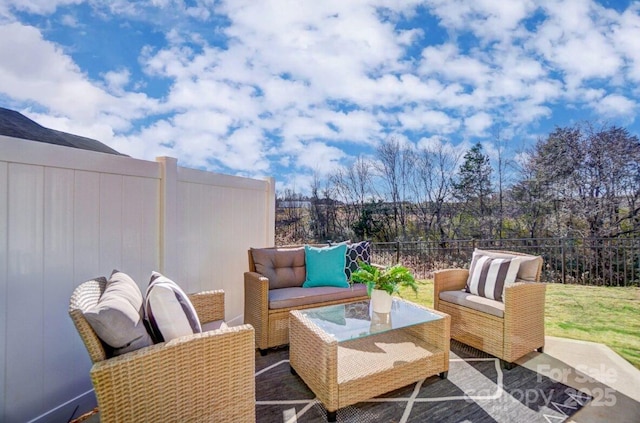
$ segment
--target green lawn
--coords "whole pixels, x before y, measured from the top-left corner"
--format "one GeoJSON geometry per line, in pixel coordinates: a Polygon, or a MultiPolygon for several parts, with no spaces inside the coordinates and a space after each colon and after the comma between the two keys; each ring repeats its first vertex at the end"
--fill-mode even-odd
{"type": "MultiPolygon", "coordinates": [[[[548,284],[546,294],[545,328],[547,335],[603,343],[611,348],[640,370],[640,288],[632,287],[627,288],[580,286],[574,285],[548,284]]],[[[413,292],[402,290],[401,295],[407,299],[429,307],[433,307],[433,281],[421,281],[417,298],[413,292]]]]}

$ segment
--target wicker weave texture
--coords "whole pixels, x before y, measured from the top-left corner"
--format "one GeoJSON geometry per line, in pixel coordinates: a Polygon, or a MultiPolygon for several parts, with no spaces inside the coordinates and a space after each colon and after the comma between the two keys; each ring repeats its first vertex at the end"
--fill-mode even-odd
{"type": "MultiPolygon", "coordinates": [[[[439,298],[441,292],[461,289],[465,287],[468,276],[468,269],[446,269],[434,273],[434,307],[438,310],[451,315],[451,337],[456,340],[488,353],[508,362],[515,361],[529,352],[544,346],[544,320],[545,284],[537,282],[517,283],[506,287],[504,297],[505,310],[503,319],[462,306],[444,301],[439,298]]],[[[528,255],[520,253],[507,251],[495,251],[503,253],[524,256],[528,255]]],[[[537,269],[537,281],[540,279],[542,264],[537,269]]]]}
{"type": "Polygon", "coordinates": [[[249,324],[180,338],[153,346],[98,363],[90,370],[101,414],[101,422],[148,422],[157,421],[170,422],[255,421],[255,385],[254,381],[255,361],[253,330],[249,324]]]}
{"type": "Polygon", "coordinates": [[[269,283],[268,279],[256,272],[245,272],[244,277],[245,295],[244,322],[253,326],[256,332],[256,347],[260,349],[265,349],[281,345],[285,345],[289,343],[289,311],[296,310],[305,309],[338,304],[344,304],[359,301],[368,300],[367,295],[338,300],[293,307],[291,308],[269,309],[268,293],[269,291],[269,283]]]}
{"type": "Polygon", "coordinates": [[[104,291],[106,286],[106,279],[102,278],[85,282],[75,289],[70,299],[69,310],[69,314],[77,329],[80,335],[93,363],[107,359],[107,354],[104,346],[88,322],[84,317],[83,312],[96,304],[104,291]]]}
{"type": "MultiPolygon", "coordinates": [[[[104,281],[88,281],[76,288],[70,300],[69,312],[88,350],[94,364],[90,372],[100,411],[100,422],[168,422],[255,421],[255,368],[254,331],[250,324],[186,336],[164,343],[158,344],[116,357],[107,359],[103,345],[81,312],[96,303],[104,289],[104,281]]],[[[224,291],[211,291],[190,295],[199,316],[203,322],[218,320],[224,316],[224,291]],[[211,307],[221,308],[216,311],[210,310],[211,307]]]]}
{"type": "Polygon", "coordinates": [[[189,298],[195,308],[198,318],[201,323],[208,323],[214,321],[225,319],[224,290],[215,290],[213,291],[205,291],[193,294],[189,294],[189,298]]]}
{"type": "Polygon", "coordinates": [[[436,321],[407,328],[399,329],[345,342],[338,343],[299,312],[292,310],[290,322],[290,364],[330,412],[374,397],[428,377],[448,370],[449,362],[449,330],[450,320],[448,316],[436,321]]]}

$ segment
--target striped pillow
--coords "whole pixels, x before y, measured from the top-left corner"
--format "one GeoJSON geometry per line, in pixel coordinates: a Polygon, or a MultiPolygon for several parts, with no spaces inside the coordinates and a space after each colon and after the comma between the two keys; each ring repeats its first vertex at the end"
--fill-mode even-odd
{"type": "Polygon", "coordinates": [[[515,282],[516,277],[520,264],[520,260],[518,257],[506,258],[494,258],[482,255],[478,255],[474,254],[465,290],[469,293],[498,301],[502,301],[504,287],[515,282]]]}
{"type": "Polygon", "coordinates": [[[196,311],[187,295],[174,281],[157,272],[153,272],[146,294],[145,305],[145,318],[152,336],[156,342],[165,342],[175,338],[196,333],[201,333],[202,329],[196,311]]]}

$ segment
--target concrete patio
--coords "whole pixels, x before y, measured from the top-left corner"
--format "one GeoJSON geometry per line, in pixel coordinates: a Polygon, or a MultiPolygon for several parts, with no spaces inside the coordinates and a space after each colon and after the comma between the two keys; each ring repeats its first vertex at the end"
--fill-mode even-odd
{"type": "Polygon", "coordinates": [[[569,421],[579,423],[608,422],[640,422],[640,371],[608,347],[602,344],[547,336],[544,353],[533,352],[518,360],[518,364],[577,389],[590,394],[594,399],[574,415],[569,421]]]}

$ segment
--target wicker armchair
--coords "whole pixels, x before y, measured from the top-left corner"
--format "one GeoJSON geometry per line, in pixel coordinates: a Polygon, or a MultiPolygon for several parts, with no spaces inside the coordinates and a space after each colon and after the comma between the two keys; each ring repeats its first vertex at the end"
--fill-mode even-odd
{"type": "MultiPolygon", "coordinates": [[[[150,346],[109,359],[105,347],[84,317],[82,312],[97,302],[105,288],[105,283],[97,281],[88,281],[77,287],[70,298],[69,313],[94,363],[90,373],[98,402],[101,422],[204,421],[255,421],[255,366],[254,329],[249,325],[225,328],[178,338],[171,341],[150,346]]],[[[224,319],[224,291],[212,291],[189,295],[202,323],[224,319]]]]}
{"type": "MultiPolygon", "coordinates": [[[[545,341],[544,328],[545,284],[539,283],[543,259],[538,258],[534,265],[534,281],[522,281],[516,280],[515,284],[505,287],[503,301],[499,306],[504,308],[502,317],[441,299],[443,293],[449,291],[459,291],[465,288],[469,272],[465,269],[448,269],[435,272],[434,279],[434,308],[451,316],[451,338],[502,359],[504,367],[511,368],[512,363],[533,350],[542,352],[545,341]]],[[[507,251],[488,252],[533,258],[533,256],[507,251]]]]}

